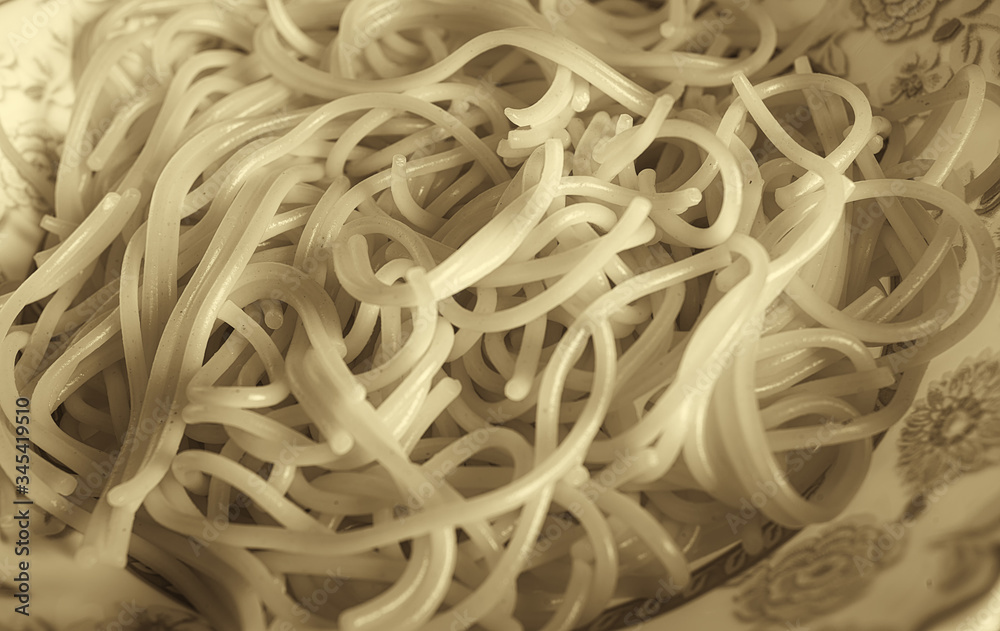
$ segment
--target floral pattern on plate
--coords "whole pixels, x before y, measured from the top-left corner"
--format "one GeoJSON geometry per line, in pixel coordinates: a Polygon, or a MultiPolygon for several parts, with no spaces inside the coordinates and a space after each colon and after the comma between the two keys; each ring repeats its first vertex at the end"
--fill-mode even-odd
{"type": "Polygon", "coordinates": [[[734,599],[734,613],[740,620],[757,624],[756,629],[784,628],[791,621],[798,625],[839,609],[862,596],[872,581],[876,579],[880,571],[896,562],[905,551],[906,530],[889,528],[876,524],[873,516],[856,515],[825,527],[810,538],[797,540],[748,572],[736,582],[740,589],[734,599]]]}
{"type": "Polygon", "coordinates": [[[919,494],[943,484],[950,484],[961,475],[978,471],[1000,463],[1000,358],[989,351],[974,361],[967,360],[955,371],[930,385],[924,398],[916,403],[904,422],[897,446],[899,452],[898,469],[908,487],[919,494]]]}
{"type": "Polygon", "coordinates": [[[996,0],[830,0],[841,3],[843,10],[834,14],[825,36],[808,53],[815,68],[868,85],[871,98],[883,105],[924,95],[942,87],[958,69],[973,62],[981,65],[991,79],[1000,78],[1000,18],[997,14],[996,0]]]}
{"type": "MultiPolygon", "coordinates": [[[[59,142],[52,134],[48,126],[38,121],[27,121],[18,125],[16,129],[8,132],[13,145],[27,161],[41,171],[49,174],[49,180],[54,182],[55,176],[53,166],[58,157],[57,149],[59,142]]],[[[47,203],[34,187],[25,181],[17,170],[9,161],[3,160],[0,164],[0,189],[5,193],[0,199],[0,215],[29,209],[41,215],[49,210],[47,203]]]]}
{"type": "Polygon", "coordinates": [[[923,50],[917,48],[909,51],[897,61],[892,78],[881,86],[879,96],[882,103],[887,105],[896,103],[901,100],[910,99],[936,91],[944,87],[953,76],[952,68],[942,60],[939,52],[923,50]]]}
{"type": "Polygon", "coordinates": [[[948,0],[852,0],[851,9],[879,39],[891,42],[917,35],[927,30],[936,8],[948,0]]]}

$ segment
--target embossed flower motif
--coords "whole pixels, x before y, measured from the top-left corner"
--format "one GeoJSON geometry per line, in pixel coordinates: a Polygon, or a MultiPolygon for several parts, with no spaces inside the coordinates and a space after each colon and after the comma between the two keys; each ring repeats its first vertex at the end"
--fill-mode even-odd
{"type": "Polygon", "coordinates": [[[905,482],[917,492],[924,492],[936,486],[953,481],[962,474],[978,471],[990,466],[1000,463],[1000,357],[984,355],[977,360],[964,363],[953,373],[931,384],[924,399],[918,402],[910,415],[905,420],[898,443],[899,455],[897,467],[905,482]]]}
{"type": "Polygon", "coordinates": [[[0,98],[4,97],[5,93],[18,87],[20,79],[17,69],[17,58],[14,51],[11,46],[0,46],[0,98]]]}
{"type": "Polygon", "coordinates": [[[851,9],[883,41],[892,42],[921,33],[929,27],[935,9],[946,0],[851,0],[851,9]]]}
{"type": "Polygon", "coordinates": [[[905,539],[893,537],[888,531],[860,518],[855,518],[834,524],[813,538],[793,544],[779,555],[757,566],[742,582],[734,603],[736,616],[747,622],[784,624],[788,621],[806,621],[840,608],[859,597],[881,570],[899,559],[905,546],[905,539]]]}
{"type": "MultiPolygon", "coordinates": [[[[53,164],[57,156],[56,150],[57,140],[52,138],[45,124],[39,121],[29,121],[20,126],[11,134],[11,142],[25,160],[50,175],[50,180],[54,180],[53,164]]],[[[19,172],[9,161],[2,160],[0,166],[0,217],[7,212],[30,208],[45,212],[46,202],[33,186],[24,180],[19,172]]]]}
{"type": "Polygon", "coordinates": [[[903,99],[911,99],[921,95],[937,91],[946,85],[953,75],[952,70],[946,65],[942,63],[937,52],[926,51],[922,52],[914,50],[906,54],[897,62],[895,71],[892,78],[882,85],[879,96],[882,103],[887,105],[903,99]]]}

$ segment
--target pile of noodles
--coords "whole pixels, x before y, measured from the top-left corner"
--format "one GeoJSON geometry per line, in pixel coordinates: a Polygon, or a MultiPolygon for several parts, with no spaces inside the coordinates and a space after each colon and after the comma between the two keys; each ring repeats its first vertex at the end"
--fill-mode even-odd
{"type": "Polygon", "coordinates": [[[970,206],[998,179],[996,163],[965,184],[956,173],[986,103],[1000,96],[975,65],[960,70],[942,92],[874,112],[862,88],[813,70],[802,55],[823,33],[817,27],[780,35],[768,15],[751,2],[494,0],[290,1],[131,0],[110,4],[75,43],[76,99],[53,190],[3,142],[4,151],[54,202],[30,277],[7,285],[0,308],[0,507],[15,496],[16,400],[30,398],[30,498],[51,520],[84,532],[80,560],[123,566],[131,555],[166,578],[220,631],[345,630],[574,629],[620,602],[647,595],[663,576],[683,588],[698,565],[736,544],[759,551],[765,521],[792,528],[832,519],[850,501],[866,475],[874,439],[906,412],[928,363],[968,334],[986,314],[996,289],[993,243],[970,206]],[[732,519],[762,489],[768,496],[751,519],[732,519]],[[927,154],[947,124],[948,148],[927,154]],[[903,123],[915,114],[927,117],[915,134],[903,123]],[[802,495],[822,475],[817,493],[802,495]]]}

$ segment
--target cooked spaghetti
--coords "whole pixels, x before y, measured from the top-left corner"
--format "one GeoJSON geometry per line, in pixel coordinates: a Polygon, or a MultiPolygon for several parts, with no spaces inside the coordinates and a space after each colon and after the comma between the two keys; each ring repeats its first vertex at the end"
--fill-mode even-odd
{"type": "Polygon", "coordinates": [[[835,518],[865,479],[875,437],[903,416],[929,361],[969,334],[995,296],[994,243],[969,205],[997,179],[995,164],[965,184],[955,170],[987,100],[1000,101],[978,67],[963,68],[937,95],[874,112],[863,90],[844,79],[815,72],[803,57],[811,29],[776,53],[778,34],[767,13],[747,2],[606,0],[602,2],[415,0],[219,3],[202,0],[130,0],[109,6],[76,41],[76,98],[54,186],[22,160],[17,164],[54,204],[30,276],[7,287],[0,310],[2,494],[14,494],[15,400],[30,397],[35,457],[29,497],[56,521],[83,532],[82,561],[124,566],[131,555],[169,580],[219,631],[306,629],[574,629],[616,604],[646,594],[660,576],[684,587],[695,567],[735,544],[759,551],[765,521],[794,528],[835,518]],[[924,151],[951,112],[950,150],[928,156],[924,151]],[[752,519],[732,519],[747,497],[768,493],[752,519]],[[931,112],[915,135],[903,121],[931,112]]]}

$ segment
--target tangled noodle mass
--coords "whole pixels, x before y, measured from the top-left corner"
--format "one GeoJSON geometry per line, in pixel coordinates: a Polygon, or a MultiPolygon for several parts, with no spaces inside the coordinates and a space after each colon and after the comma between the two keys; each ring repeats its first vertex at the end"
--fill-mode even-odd
{"type": "MultiPolygon", "coordinates": [[[[84,533],[79,559],[123,567],[130,555],[172,582],[218,631],[530,629],[567,630],[586,625],[611,606],[648,594],[662,576],[683,587],[697,567],[735,544],[759,552],[768,520],[793,529],[836,517],[865,479],[875,438],[906,412],[927,365],[977,326],[995,295],[993,241],[969,205],[997,180],[996,164],[964,184],[955,171],[987,101],[1000,101],[978,66],[964,67],[941,92],[874,111],[863,89],[841,78],[814,72],[804,56],[815,30],[780,34],[762,8],[752,2],[491,0],[264,1],[130,0],[108,5],[75,42],[76,97],[33,273],[5,285],[0,314],[0,398],[0,506],[15,495],[18,397],[31,399],[31,500],[52,519],[84,533]],[[745,499],[766,488],[769,496],[752,518],[732,521],[745,499]],[[925,155],[948,114],[949,150],[925,155]],[[319,606],[307,599],[334,574],[339,586],[319,606]],[[916,134],[904,122],[930,111],[916,134]]],[[[41,189],[46,180],[20,165],[41,189]]]]}

